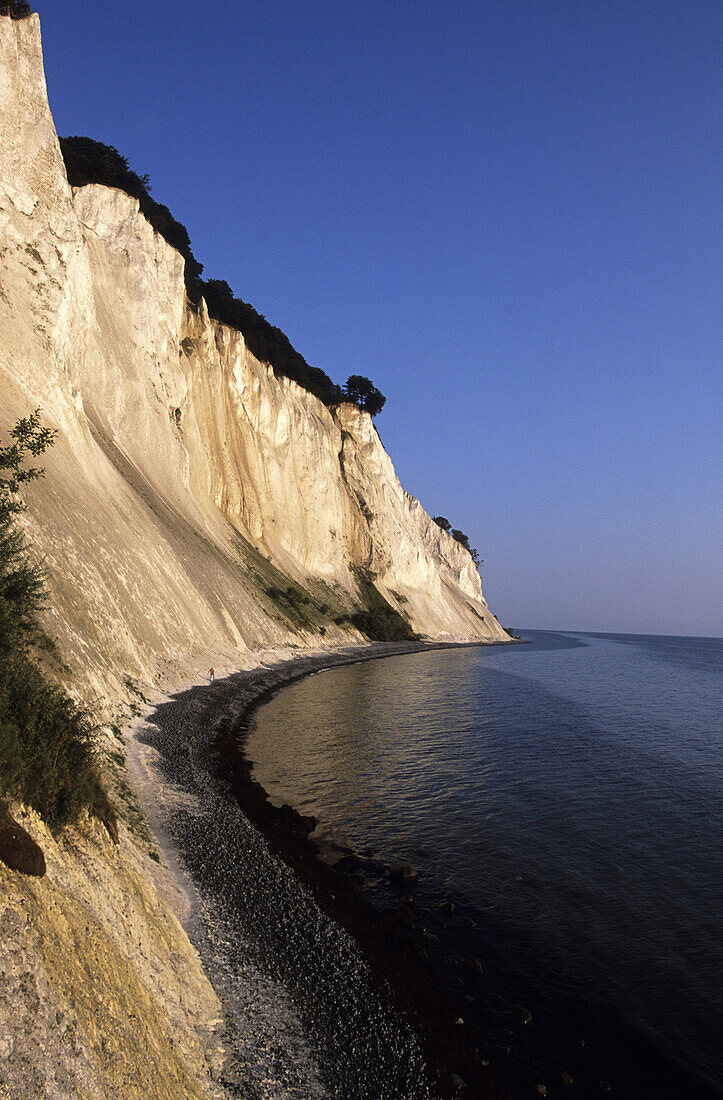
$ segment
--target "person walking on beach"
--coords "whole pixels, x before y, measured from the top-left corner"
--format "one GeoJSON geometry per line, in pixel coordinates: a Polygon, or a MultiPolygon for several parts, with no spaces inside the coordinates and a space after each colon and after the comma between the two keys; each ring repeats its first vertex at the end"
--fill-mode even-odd
{"type": "Polygon", "coordinates": [[[215,675],[215,671],[213,667],[212,666],[209,670],[209,679],[212,684],[214,681],[215,675]]]}

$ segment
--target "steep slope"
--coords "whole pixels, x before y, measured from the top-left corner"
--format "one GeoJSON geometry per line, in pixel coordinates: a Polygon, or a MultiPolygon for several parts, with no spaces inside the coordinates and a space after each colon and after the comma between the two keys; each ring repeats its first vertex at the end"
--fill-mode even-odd
{"type": "Polygon", "coordinates": [[[2,18],[0,107],[4,151],[0,173],[0,306],[1,428],[39,404],[47,421],[59,429],[59,442],[47,462],[48,479],[31,493],[32,536],[47,555],[53,594],[52,627],[71,666],[88,677],[93,690],[108,691],[120,673],[152,677],[162,660],[266,646],[326,630],[327,643],[351,636],[331,620],[360,605],[354,570],[371,570],[382,593],[425,636],[450,639],[505,638],[482,598],[478,574],[468,554],[433,524],[418,502],[404,493],[369,418],[348,404],[333,411],[253,357],[239,333],[210,320],[203,302],[197,310],[186,301],[182,258],[146,223],[136,200],[117,190],[90,184],[73,192],[67,181],[46,95],[37,15],[21,21],[2,18]],[[284,588],[264,559],[310,591],[302,620],[265,590],[284,588]]]}
{"type": "MultiPolygon", "coordinates": [[[[73,691],[119,717],[133,680],[168,688],[195,680],[211,661],[225,671],[276,659],[280,648],[362,642],[349,617],[373,599],[385,598],[419,634],[438,639],[508,640],[487,608],[472,559],[401,487],[369,417],[350,404],[332,410],[252,356],[239,333],[209,319],[204,302],[194,308],[186,299],[182,259],[140,214],[137,201],[117,190],[95,185],[70,188],[47,100],[38,17],[0,18],[0,435],[38,405],[58,436],[45,458],[46,478],[30,486],[24,522],[34,548],[45,556],[51,594],[46,619],[73,691]]],[[[35,814],[15,805],[13,813],[46,853],[47,876],[33,880],[0,864],[0,1096],[172,1097],[226,1095],[219,1002],[179,921],[188,915],[188,900],[161,865],[143,823],[131,810],[121,817],[118,846],[94,820],[54,838],[35,814]]],[[[107,756],[125,786],[120,732],[116,726],[107,756]]]]}

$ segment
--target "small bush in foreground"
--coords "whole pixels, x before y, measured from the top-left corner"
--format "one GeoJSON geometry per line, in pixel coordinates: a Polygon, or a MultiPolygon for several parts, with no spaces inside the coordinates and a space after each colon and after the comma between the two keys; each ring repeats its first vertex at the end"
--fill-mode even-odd
{"type": "Polygon", "coordinates": [[[5,796],[15,796],[35,808],[53,829],[58,829],[76,819],[83,809],[88,809],[101,819],[111,814],[111,807],[99,775],[94,740],[95,728],[87,712],[79,706],[60,688],[47,681],[40,670],[26,654],[21,653],[0,662],[0,789],[5,796]]]}
{"type": "Polygon", "coordinates": [[[41,426],[38,411],[17,423],[11,433],[11,442],[0,450],[0,796],[16,797],[35,808],[52,828],[60,828],[76,818],[85,807],[106,821],[114,817],[98,769],[94,739],[94,726],[88,713],[60,688],[46,678],[33,657],[33,647],[44,637],[38,617],[44,601],[44,571],[31,559],[26,538],[15,525],[15,518],[25,507],[19,493],[24,484],[44,474],[41,468],[23,465],[29,456],[36,457],[53,443],[53,433],[41,426]]]}

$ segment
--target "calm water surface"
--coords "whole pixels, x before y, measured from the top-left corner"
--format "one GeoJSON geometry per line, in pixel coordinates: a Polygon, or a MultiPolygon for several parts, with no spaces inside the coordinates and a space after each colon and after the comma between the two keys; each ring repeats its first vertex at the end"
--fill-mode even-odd
{"type": "Polygon", "coordinates": [[[603,1006],[713,1085],[721,1086],[723,955],[721,928],[723,873],[723,768],[721,640],[617,635],[530,633],[528,646],[441,650],[328,670],[284,689],[257,712],[246,748],[257,778],[273,797],[319,818],[323,831],[356,848],[373,847],[386,860],[408,859],[420,872],[419,902],[436,914],[445,895],[478,925],[474,932],[437,918],[438,951],[452,965],[483,953],[490,984],[489,996],[475,994],[481,1021],[494,1038],[494,969],[544,1012],[547,1002],[603,1006]]]}

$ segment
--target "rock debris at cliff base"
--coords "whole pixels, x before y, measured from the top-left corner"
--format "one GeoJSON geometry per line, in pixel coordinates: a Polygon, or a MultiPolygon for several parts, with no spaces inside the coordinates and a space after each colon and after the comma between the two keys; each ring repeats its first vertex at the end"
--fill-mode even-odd
{"type": "MultiPolygon", "coordinates": [[[[231,1064],[243,1065],[244,1095],[294,1097],[331,1096],[394,1100],[401,1096],[421,1100],[430,1096],[421,1049],[406,1025],[392,1016],[373,989],[365,963],[352,939],[317,907],[311,896],[284,864],[271,854],[265,841],[243,815],[230,792],[224,792],[215,773],[213,743],[219,724],[232,720],[265,685],[289,676],[287,663],[278,674],[272,654],[270,669],[217,681],[212,690],[191,690],[163,703],[136,731],[133,757],[147,798],[153,798],[153,826],[190,882],[194,900],[188,930],[224,1007],[227,1028],[224,1038],[231,1064]]],[[[354,654],[348,651],[319,660],[353,660],[354,654]]],[[[314,661],[299,658],[298,676],[314,661]]]]}
{"type": "MultiPolygon", "coordinates": [[[[254,660],[248,654],[270,648],[361,643],[349,617],[361,606],[360,570],[419,635],[454,640],[506,639],[484,600],[478,574],[468,554],[402,488],[369,417],[348,404],[331,411],[294,383],[277,377],[250,353],[239,333],[209,319],[203,303],[192,309],[186,298],[181,257],[150,227],[133,199],[111,187],[69,187],[47,98],[38,15],[16,20],[0,16],[0,432],[37,407],[58,435],[46,462],[46,479],[29,487],[25,532],[47,568],[50,597],[44,625],[57,646],[58,668],[66,684],[113,724],[138,706],[137,685],[172,687],[193,682],[210,663],[224,674],[254,660]],[[303,615],[272,593],[292,588],[311,601],[303,615]]],[[[11,812],[43,850],[48,870],[35,880],[0,865],[0,915],[9,948],[0,975],[1,1085],[14,1096],[167,1097],[220,1095],[219,1003],[178,920],[184,901],[169,878],[149,860],[143,828],[125,802],[118,847],[92,823],[57,839],[20,806],[11,812]]],[[[313,1058],[304,1081],[316,1081],[313,1058]]]]}

